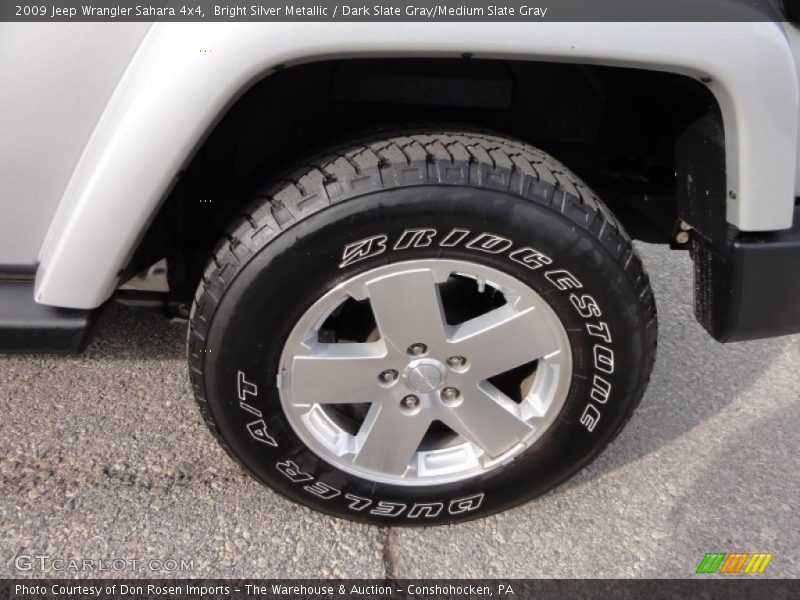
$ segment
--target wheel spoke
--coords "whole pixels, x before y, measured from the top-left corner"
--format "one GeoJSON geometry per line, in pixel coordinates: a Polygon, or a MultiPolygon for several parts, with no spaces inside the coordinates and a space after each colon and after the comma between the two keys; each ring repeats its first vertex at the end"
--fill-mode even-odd
{"type": "Polygon", "coordinates": [[[518,311],[511,305],[506,305],[458,325],[451,335],[450,340],[457,348],[456,354],[471,357],[480,357],[472,367],[472,373],[481,380],[503,373],[521,365],[551,354],[560,348],[559,342],[554,336],[538,309],[531,307],[518,311]]]}
{"type": "Polygon", "coordinates": [[[294,357],[292,364],[291,381],[294,404],[331,404],[372,402],[386,392],[378,385],[378,377],[386,363],[385,346],[381,343],[336,343],[334,344],[316,344],[311,355],[294,357]]]}
{"type": "Polygon", "coordinates": [[[433,271],[429,269],[419,269],[373,279],[365,285],[382,339],[398,351],[403,353],[412,343],[423,342],[429,344],[438,342],[444,339],[444,314],[433,271]]]}
{"type": "Polygon", "coordinates": [[[493,457],[498,456],[526,437],[532,430],[531,426],[515,414],[515,403],[490,384],[484,382],[466,393],[463,402],[457,407],[453,408],[444,420],[449,427],[477,445],[493,457]]]}
{"type": "Polygon", "coordinates": [[[417,450],[430,424],[430,418],[423,412],[413,415],[404,414],[398,405],[373,403],[357,437],[358,450],[352,463],[359,466],[388,474],[403,475],[412,457],[417,450]]]}

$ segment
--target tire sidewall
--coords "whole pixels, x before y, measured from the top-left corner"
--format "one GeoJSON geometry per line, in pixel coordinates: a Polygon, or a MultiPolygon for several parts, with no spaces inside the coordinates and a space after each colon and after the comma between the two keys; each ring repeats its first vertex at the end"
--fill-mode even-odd
{"type": "Polygon", "coordinates": [[[604,448],[628,418],[646,376],[647,363],[644,327],[648,316],[622,263],[598,240],[598,233],[583,229],[551,207],[504,192],[464,186],[426,185],[379,191],[335,204],[296,223],[259,250],[228,284],[208,325],[203,370],[208,409],[231,452],[257,477],[287,497],[322,511],[358,520],[396,524],[453,523],[502,510],[544,493],[577,471],[604,448]],[[339,283],[368,270],[396,262],[440,257],[482,263],[515,277],[543,297],[560,318],[570,340],[573,367],[572,385],[560,414],[544,435],[513,461],[472,479],[435,486],[397,486],[369,481],[337,469],[306,448],[283,415],[276,379],[284,344],[296,322],[314,302],[339,283]]]}

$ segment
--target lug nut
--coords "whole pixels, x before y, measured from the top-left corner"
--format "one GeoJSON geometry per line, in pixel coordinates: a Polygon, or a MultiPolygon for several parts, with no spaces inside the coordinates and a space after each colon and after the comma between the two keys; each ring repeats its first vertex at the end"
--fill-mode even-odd
{"type": "Polygon", "coordinates": [[[389,369],[380,373],[379,378],[379,382],[386,384],[391,384],[396,380],[398,376],[398,372],[393,369],[389,369]]]}
{"type": "Polygon", "coordinates": [[[414,395],[407,395],[402,399],[401,403],[402,407],[411,410],[415,409],[419,406],[420,402],[419,398],[414,395]]]}
{"type": "Polygon", "coordinates": [[[427,352],[427,346],[422,343],[415,343],[408,347],[407,351],[409,355],[414,356],[421,356],[427,352]]]}
{"type": "Polygon", "coordinates": [[[452,368],[460,368],[466,365],[466,358],[462,356],[452,356],[447,359],[447,364],[452,368]]]}
{"type": "Polygon", "coordinates": [[[441,399],[447,402],[451,402],[457,399],[461,395],[458,389],[451,387],[447,387],[441,390],[441,399]]]}

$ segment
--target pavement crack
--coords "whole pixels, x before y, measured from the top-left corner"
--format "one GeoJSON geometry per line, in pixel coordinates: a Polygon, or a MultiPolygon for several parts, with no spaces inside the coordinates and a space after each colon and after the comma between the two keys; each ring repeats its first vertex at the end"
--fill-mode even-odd
{"type": "Polygon", "coordinates": [[[392,527],[382,527],[380,530],[380,536],[383,544],[382,553],[382,559],[384,571],[384,579],[392,581],[396,580],[396,563],[394,553],[394,549],[392,545],[392,527]]]}

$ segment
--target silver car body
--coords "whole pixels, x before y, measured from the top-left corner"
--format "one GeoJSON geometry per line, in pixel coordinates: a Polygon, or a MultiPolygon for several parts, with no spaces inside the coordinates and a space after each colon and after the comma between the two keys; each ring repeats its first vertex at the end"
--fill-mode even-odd
{"type": "Polygon", "coordinates": [[[89,309],[103,304],[119,285],[118,277],[183,166],[225,109],[254,83],[280,66],[341,57],[456,57],[467,51],[476,57],[567,62],[625,66],[678,73],[705,80],[721,107],[725,131],[727,171],[727,221],[743,231],[772,231],[791,227],[795,197],[800,195],[798,156],[798,92],[800,36],[791,24],[764,22],[734,23],[543,23],[252,23],[0,24],[0,225],[0,266],[36,271],[35,300],[45,305],[89,309]]]}

